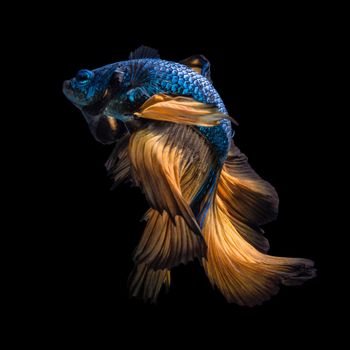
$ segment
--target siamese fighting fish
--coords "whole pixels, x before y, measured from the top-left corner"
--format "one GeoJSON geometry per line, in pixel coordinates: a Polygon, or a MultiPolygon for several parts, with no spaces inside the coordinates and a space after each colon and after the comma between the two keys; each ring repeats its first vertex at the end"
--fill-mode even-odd
{"type": "Polygon", "coordinates": [[[281,285],[297,285],[313,277],[316,273],[312,261],[307,259],[271,256],[267,254],[269,244],[260,226],[276,219],[279,200],[274,187],[260,177],[250,166],[247,158],[232,141],[237,123],[229,115],[222,100],[213,85],[210,75],[210,62],[202,55],[192,56],[179,62],[161,60],[156,50],[143,46],[131,53],[128,60],[118,62],[93,70],[81,69],[73,79],[64,82],[63,91],[68,100],[81,111],[95,139],[104,144],[115,144],[114,149],[106,164],[107,171],[116,184],[128,181],[141,188],[150,206],[144,217],[146,225],[138,246],[133,254],[134,268],[129,277],[130,295],[155,303],[163,286],[167,290],[171,282],[171,268],[198,259],[212,285],[220,291],[228,302],[249,306],[260,304],[278,292],[281,285]]]}

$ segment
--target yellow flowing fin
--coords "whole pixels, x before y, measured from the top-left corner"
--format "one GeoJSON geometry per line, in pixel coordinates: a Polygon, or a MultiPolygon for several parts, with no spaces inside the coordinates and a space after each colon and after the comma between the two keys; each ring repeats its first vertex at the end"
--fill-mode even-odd
{"type": "Polygon", "coordinates": [[[263,249],[262,237],[251,222],[257,223],[266,221],[272,215],[255,208],[255,213],[249,212],[254,209],[254,205],[261,206],[261,198],[254,203],[254,196],[264,195],[269,197],[271,202],[275,202],[275,192],[270,185],[266,185],[247,164],[238,153],[234,153],[239,159],[230,159],[228,167],[222,171],[219,180],[217,193],[212,205],[209,209],[202,230],[208,248],[207,253],[207,259],[203,259],[203,265],[210,281],[219,289],[228,301],[242,305],[253,306],[261,303],[277,293],[281,284],[288,285],[300,284],[316,275],[312,260],[306,259],[269,256],[256,249],[253,245],[263,249]],[[244,186],[244,196],[239,195],[244,186]],[[248,204],[240,203],[245,200],[248,204]],[[232,169],[236,164],[238,168],[232,169]]]}
{"type": "Polygon", "coordinates": [[[248,163],[248,159],[233,142],[224,165],[225,180],[228,185],[230,194],[234,197],[234,203],[235,209],[249,221],[259,225],[265,224],[276,219],[278,212],[279,200],[278,195],[274,187],[268,182],[262,179],[252,168],[248,163]]]}
{"type": "Polygon", "coordinates": [[[215,155],[204,138],[191,128],[178,124],[164,123],[160,125],[151,124],[145,128],[135,132],[131,135],[129,145],[129,155],[133,180],[142,188],[148,201],[152,207],[160,213],[166,211],[174,224],[176,215],[182,216],[189,228],[195,233],[201,235],[201,230],[189,205],[190,201],[183,192],[181,186],[182,177],[185,179],[191,174],[197,173],[192,176],[200,176],[192,184],[192,188],[191,192],[195,195],[195,189],[199,189],[203,181],[209,170],[209,166],[215,161],[215,155]],[[192,162],[193,159],[197,159],[197,163],[192,162]],[[196,165],[192,169],[190,165],[196,165]]]}
{"type": "Polygon", "coordinates": [[[193,98],[180,96],[171,96],[163,94],[157,94],[149,98],[140,108],[139,112],[134,113],[137,117],[161,121],[191,125],[211,127],[219,124],[221,119],[228,119],[232,120],[232,118],[227,115],[220,112],[218,110],[215,106],[202,103],[195,100],[193,98]]]}
{"type": "Polygon", "coordinates": [[[117,143],[112,153],[108,159],[105,165],[109,175],[114,181],[113,189],[119,184],[125,181],[130,180],[131,182],[130,165],[130,161],[128,155],[128,144],[130,139],[130,135],[128,134],[122,137],[117,143]]]}
{"type": "Polygon", "coordinates": [[[135,266],[129,278],[129,290],[130,296],[139,298],[145,301],[149,300],[153,303],[155,303],[157,299],[159,292],[164,284],[167,290],[170,285],[170,271],[166,269],[156,271],[151,268],[145,264],[140,264],[135,266]]]}
{"type": "Polygon", "coordinates": [[[147,214],[147,224],[139,244],[134,253],[134,262],[137,264],[145,264],[154,270],[163,269],[169,269],[182,263],[186,264],[196,258],[200,258],[206,256],[206,247],[201,236],[194,234],[189,228],[181,216],[175,216],[175,224],[171,221],[168,215],[165,211],[161,214],[151,208],[147,214]]]}
{"type": "Polygon", "coordinates": [[[269,248],[268,240],[263,235],[263,231],[259,226],[275,219],[278,213],[278,205],[279,203],[278,196],[274,188],[267,182],[260,178],[250,166],[248,162],[248,158],[232,143],[231,149],[225,162],[221,174],[217,192],[220,198],[226,206],[227,213],[238,232],[250,243],[256,248],[263,252],[267,252],[269,248]]]}
{"type": "MultiPolygon", "coordinates": [[[[131,167],[131,173],[136,183],[141,186],[152,208],[143,216],[147,220],[147,224],[139,244],[134,253],[135,269],[130,278],[131,284],[131,295],[145,299],[149,299],[149,293],[145,293],[144,289],[154,285],[153,278],[155,278],[153,272],[160,273],[182,263],[186,263],[196,258],[200,259],[206,257],[206,245],[200,231],[195,234],[192,225],[195,220],[189,204],[203,184],[206,179],[211,166],[215,161],[216,155],[202,136],[190,127],[181,124],[157,123],[157,125],[150,125],[145,129],[135,132],[131,137],[129,145],[129,155],[131,167]],[[191,215],[186,220],[187,214],[191,215]],[[177,201],[183,203],[178,205],[177,201]],[[182,206],[186,207],[185,212],[182,206]]],[[[155,292],[152,296],[158,294],[160,287],[156,284],[155,292]]],[[[197,231],[197,222],[194,227],[197,231]]]]}

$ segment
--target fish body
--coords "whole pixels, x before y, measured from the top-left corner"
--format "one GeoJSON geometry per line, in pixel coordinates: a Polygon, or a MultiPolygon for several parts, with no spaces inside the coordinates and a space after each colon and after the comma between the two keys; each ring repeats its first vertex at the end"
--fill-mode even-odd
{"type": "Polygon", "coordinates": [[[84,69],[78,72],[75,78],[64,82],[63,92],[72,103],[81,110],[94,137],[102,143],[116,143],[115,149],[105,165],[116,184],[128,180],[141,187],[151,207],[145,216],[147,223],[144,233],[134,255],[135,267],[130,276],[130,293],[145,300],[155,301],[162,287],[170,285],[170,271],[172,267],[197,259],[201,261],[211,283],[219,288],[229,302],[251,306],[261,303],[277,292],[280,284],[299,284],[315,275],[313,262],[307,259],[274,257],[266,254],[269,246],[259,226],[275,219],[278,209],[278,197],[274,188],[259,177],[233,142],[235,122],[229,115],[221,98],[211,82],[209,61],[202,55],[192,56],[178,63],[160,59],[156,50],[142,47],[130,54],[129,60],[114,63],[92,71],[84,69]]]}
{"type": "MultiPolygon", "coordinates": [[[[158,58],[144,58],[142,59],[133,59],[126,61],[117,62],[92,71],[94,79],[91,87],[82,86],[83,94],[85,93],[87,102],[83,101],[82,109],[89,110],[89,103],[91,98],[95,94],[99,97],[108,87],[112,90],[115,82],[112,78],[115,71],[123,77],[123,85],[110,97],[111,101],[105,108],[105,113],[114,118],[123,122],[133,121],[132,113],[151,96],[159,93],[192,97],[196,101],[216,106],[221,113],[227,114],[227,111],[221,98],[211,82],[206,76],[198,73],[191,68],[183,64],[175,62],[163,60],[158,58]]],[[[197,129],[212,145],[216,150],[220,158],[224,160],[228,152],[233,134],[230,120],[222,119],[219,125],[212,127],[198,126],[197,129]]],[[[70,83],[74,91],[78,86],[77,81],[73,79],[70,83]]],[[[67,86],[64,91],[70,91],[67,86]]]]}

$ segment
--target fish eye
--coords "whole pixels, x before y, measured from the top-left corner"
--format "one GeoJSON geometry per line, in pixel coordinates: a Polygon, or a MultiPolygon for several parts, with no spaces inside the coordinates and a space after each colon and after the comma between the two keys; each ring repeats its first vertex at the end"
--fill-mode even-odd
{"type": "Polygon", "coordinates": [[[76,76],[76,79],[79,84],[83,85],[87,83],[91,80],[93,76],[93,72],[86,69],[83,69],[78,72],[76,76]]]}

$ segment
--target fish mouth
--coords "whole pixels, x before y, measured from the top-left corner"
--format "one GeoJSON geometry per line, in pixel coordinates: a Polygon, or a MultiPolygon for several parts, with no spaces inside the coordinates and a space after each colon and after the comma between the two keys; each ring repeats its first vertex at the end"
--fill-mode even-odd
{"type": "Polygon", "coordinates": [[[63,83],[63,87],[62,89],[64,94],[67,98],[71,98],[69,97],[73,96],[73,92],[71,87],[70,80],[65,80],[63,83]]]}
{"type": "Polygon", "coordinates": [[[74,92],[71,85],[71,81],[69,80],[67,80],[63,82],[63,87],[62,89],[63,93],[70,102],[74,105],[79,108],[79,104],[76,102],[74,92]]]}

